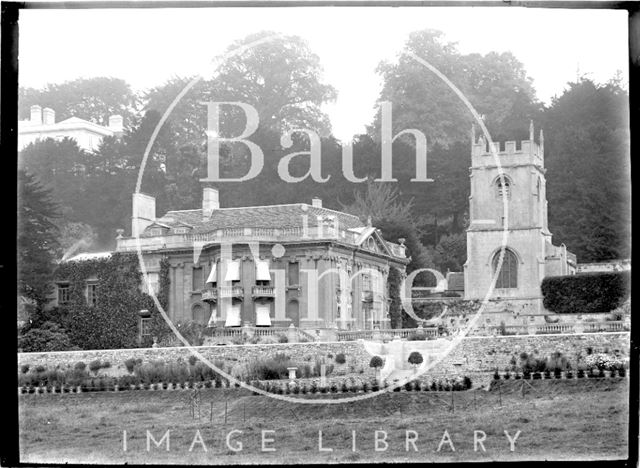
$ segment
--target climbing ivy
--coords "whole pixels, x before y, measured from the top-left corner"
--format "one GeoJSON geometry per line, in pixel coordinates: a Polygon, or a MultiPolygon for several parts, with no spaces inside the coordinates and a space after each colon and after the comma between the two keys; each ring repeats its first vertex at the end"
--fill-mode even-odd
{"type": "MultiPolygon", "coordinates": [[[[169,326],[155,306],[155,302],[152,307],[148,309],[151,311],[151,316],[150,327],[151,337],[146,337],[143,345],[148,346],[152,344],[152,337],[156,337],[158,342],[171,333],[169,326]]],[[[167,315],[168,313],[170,282],[170,278],[169,274],[170,270],[170,264],[168,258],[163,258],[160,263],[159,282],[159,290],[157,296],[158,301],[167,315]]]]}
{"type": "MultiPolygon", "coordinates": [[[[139,321],[138,310],[148,309],[152,315],[152,322],[157,322],[158,315],[162,319],[149,295],[141,291],[142,275],[139,269],[137,255],[129,253],[115,253],[109,258],[62,263],[57,269],[55,277],[58,282],[64,281],[69,283],[70,293],[70,300],[68,304],[59,307],[60,319],[73,344],[83,349],[129,348],[138,346],[139,321]],[[95,278],[97,287],[96,292],[97,301],[95,305],[87,305],[86,292],[87,281],[95,278]]],[[[166,304],[168,292],[168,267],[164,267],[164,274],[161,266],[160,280],[161,286],[159,295],[166,304]]],[[[146,342],[142,346],[151,344],[146,342]]]]}
{"type": "Polygon", "coordinates": [[[390,323],[392,328],[402,328],[403,316],[403,311],[400,294],[402,278],[400,270],[394,267],[390,267],[387,281],[389,290],[388,291],[388,296],[391,301],[389,305],[389,313],[390,323]]]}

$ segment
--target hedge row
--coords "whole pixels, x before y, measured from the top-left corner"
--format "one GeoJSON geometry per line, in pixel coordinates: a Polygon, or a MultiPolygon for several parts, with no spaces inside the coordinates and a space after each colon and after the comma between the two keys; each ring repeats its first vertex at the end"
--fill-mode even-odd
{"type": "Polygon", "coordinates": [[[565,276],[547,277],[543,279],[541,286],[542,293],[544,297],[543,303],[545,308],[556,313],[605,313],[617,308],[630,296],[630,271],[620,272],[592,273],[565,276]]]}
{"type": "MultiPolygon", "coordinates": [[[[600,369],[591,369],[587,370],[579,369],[576,371],[571,371],[571,370],[564,372],[564,376],[559,370],[553,371],[547,370],[543,372],[538,371],[530,372],[526,371],[522,373],[516,372],[513,373],[509,372],[501,373],[496,372],[492,375],[494,380],[508,380],[512,378],[515,380],[523,379],[527,380],[531,379],[535,380],[540,379],[550,380],[548,379],[560,379],[564,378],[568,379],[581,378],[602,378],[606,377],[605,371],[600,369]]],[[[609,371],[609,377],[626,377],[627,373],[626,368],[621,368],[619,369],[613,369],[609,371]]]]}
{"type": "MultiPolygon", "coordinates": [[[[118,379],[111,377],[104,377],[84,380],[78,385],[55,384],[33,385],[24,385],[19,388],[19,393],[23,394],[42,393],[74,393],[104,391],[152,390],[175,390],[213,388],[240,388],[239,383],[230,383],[227,379],[192,382],[187,381],[179,383],[164,382],[152,383],[138,383],[128,375],[118,379]]],[[[246,383],[272,394],[299,394],[362,393],[375,392],[392,386],[386,380],[380,385],[375,381],[356,384],[345,381],[339,384],[335,383],[322,387],[314,382],[308,385],[304,383],[292,385],[287,382],[271,382],[247,381],[246,383]]],[[[469,377],[465,377],[461,380],[453,380],[449,379],[434,381],[429,384],[418,381],[406,383],[393,389],[394,392],[407,391],[462,391],[472,388],[472,382],[469,377]]]]}

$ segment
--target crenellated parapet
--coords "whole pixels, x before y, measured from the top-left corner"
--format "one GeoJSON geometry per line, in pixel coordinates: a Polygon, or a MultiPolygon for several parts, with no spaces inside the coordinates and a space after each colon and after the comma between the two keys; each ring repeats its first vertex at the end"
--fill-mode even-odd
{"type": "Polygon", "coordinates": [[[530,129],[530,136],[528,140],[499,142],[488,142],[481,134],[477,139],[475,133],[475,128],[472,128],[471,148],[472,162],[472,166],[477,167],[481,166],[490,167],[494,167],[497,165],[494,155],[495,153],[499,157],[501,165],[507,166],[511,166],[523,164],[533,164],[544,168],[544,138],[543,131],[540,130],[538,142],[535,141],[534,136],[533,122],[531,122],[530,129]]]}

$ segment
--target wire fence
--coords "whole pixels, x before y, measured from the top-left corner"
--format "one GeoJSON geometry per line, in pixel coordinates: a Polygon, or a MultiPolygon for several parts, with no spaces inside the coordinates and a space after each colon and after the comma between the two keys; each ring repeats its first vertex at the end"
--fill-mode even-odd
{"type": "MultiPolygon", "coordinates": [[[[278,420],[303,421],[329,418],[336,419],[355,420],[360,418],[413,417],[418,414],[416,410],[428,408],[431,414],[438,412],[451,413],[514,408],[523,404],[555,400],[560,396],[566,396],[577,392],[584,393],[614,390],[629,381],[624,377],[584,379],[571,381],[563,380],[495,380],[486,388],[476,388],[464,391],[408,391],[403,387],[376,397],[381,399],[372,403],[372,399],[347,402],[343,405],[328,405],[319,400],[318,405],[301,405],[291,402],[275,400],[271,398],[246,392],[243,396],[228,393],[224,396],[216,394],[207,389],[194,389],[184,396],[184,406],[190,419],[215,425],[248,424],[278,420]]],[[[297,395],[296,398],[317,399],[331,398],[338,399],[354,395],[328,394],[297,395]]]]}

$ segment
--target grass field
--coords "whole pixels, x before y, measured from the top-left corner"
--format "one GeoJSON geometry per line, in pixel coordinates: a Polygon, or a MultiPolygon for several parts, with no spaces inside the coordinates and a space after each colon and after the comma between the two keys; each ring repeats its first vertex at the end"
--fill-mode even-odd
{"type": "Polygon", "coordinates": [[[628,379],[583,379],[571,380],[531,381],[523,397],[521,381],[501,381],[489,391],[475,390],[460,392],[399,392],[351,403],[332,405],[304,405],[285,402],[235,389],[207,389],[200,392],[200,415],[192,416],[189,390],[20,396],[20,452],[22,462],[75,463],[158,463],[179,464],[365,462],[400,462],[584,459],[619,459],[627,457],[628,427],[628,379]],[[147,430],[158,442],[168,429],[170,446],[168,452],[164,441],[158,449],[152,442],[147,452],[147,430]],[[386,431],[386,451],[375,451],[375,431],[386,431]],[[484,431],[484,452],[479,444],[474,452],[474,431],[484,431]],[[235,452],[227,446],[226,437],[233,430],[229,444],[235,448],[240,441],[243,450],[235,452]],[[520,431],[512,452],[505,431],[512,437],[520,431]],[[275,431],[265,433],[265,447],[276,449],[270,453],[262,451],[262,431],[275,431]],[[408,438],[417,438],[415,445],[406,445],[407,431],[415,431],[408,438]],[[322,446],[334,451],[319,451],[319,431],[322,431],[322,446]],[[452,444],[445,441],[437,451],[447,430],[452,444]],[[126,429],[127,451],[123,450],[123,433],[126,429]],[[355,431],[356,448],[354,452],[351,432],[355,431]],[[203,443],[197,441],[198,430],[203,443]]]}

